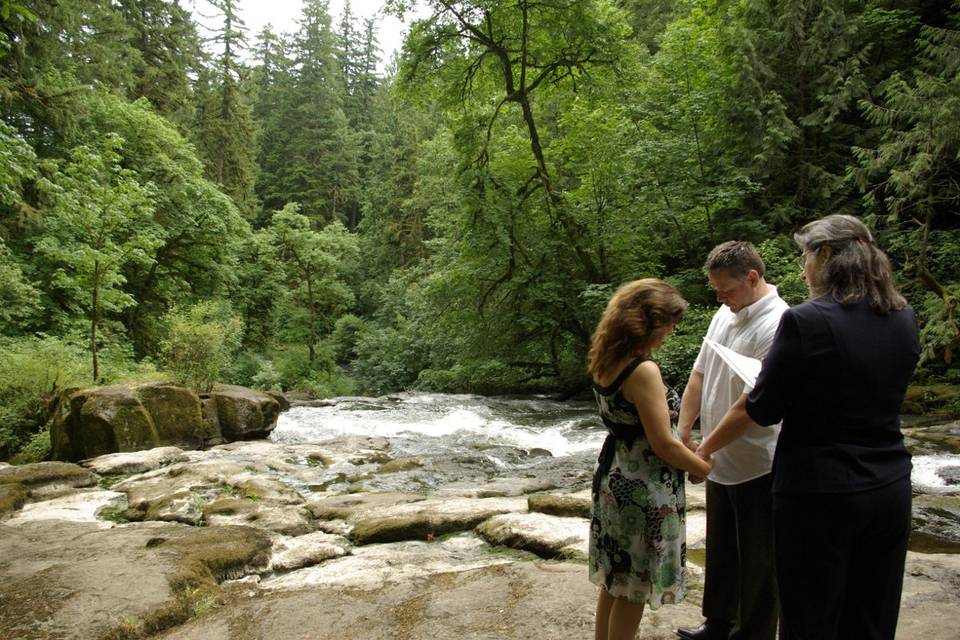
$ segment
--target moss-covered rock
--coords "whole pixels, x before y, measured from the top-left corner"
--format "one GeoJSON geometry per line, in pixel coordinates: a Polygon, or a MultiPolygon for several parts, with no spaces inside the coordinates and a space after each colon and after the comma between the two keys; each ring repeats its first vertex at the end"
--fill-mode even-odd
{"type": "Polygon", "coordinates": [[[589,518],[591,510],[591,499],[588,493],[584,492],[583,494],[557,494],[553,493],[532,495],[528,497],[528,511],[558,516],[565,516],[589,518]]]}
{"type": "Polygon", "coordinates": [[[280,411],[280,405],[276,399],[267,394],[249,388],[231,385],[216,385],[209,396],[216,401],[219,426],[224,437],[229,441],[265,438],[275,427],[280,411]]]}
{"type": "Polygon", "coordinates": [[[163,446],[175,446],[187,449],[195,449],[203,446],[209,435],[202,420],[199,397],[188,388],[162,383],[147,383],[135,385],[116,385],[68,391],[59,402],[51,427],[52,456],[58,460],[79,460],[111,453],[134,451],[163,446]]]}
{"type": "Polygon", "coordinates": [[[16,510],[23,506],[27,500],[28,494],[27,490],[20,484],[16,483],[0,484],[0,516],[16,510]]]}
{"type": "Polygon", "coordinates": [[[138,451],[163,446],[174,446],[183,449],[200,449],[234,440],[247,440],[266,437],[275,426],[280,407],[276,399],[266,394],[242,387],[218,385],[204,401],[189,388],[163,382],[151,382],[139,384],[108,386],[64,391],[55,403],[50,433],[53,459],[74,461],[93,458],[110,453],[138,451]]]}
{"type": "Polygon", "coordinates": [[[411,458],[400,458],[388,461],[381,466],[378,472],[383,474],[407,471],[423,467],[424,463],[420,460],[416,458],[411,458]]]}
{"type": "Polygon", "coordinates": [[[947,415],[960,418],[960,385],[936,384],[934,385],[913,385],[908,388],[901,410],[904,414],[923,415],[947,415]]]}
{"type": "Polygon", "coordinates": [[[0,485],[18,485],[28,492],[30,498],[54,497],[81,488],[96,486],[98,481],[97,476],[88,470],[74,464],[62,462],[41,462],[26,465],[12,466],[0,469],[0,485]]]}

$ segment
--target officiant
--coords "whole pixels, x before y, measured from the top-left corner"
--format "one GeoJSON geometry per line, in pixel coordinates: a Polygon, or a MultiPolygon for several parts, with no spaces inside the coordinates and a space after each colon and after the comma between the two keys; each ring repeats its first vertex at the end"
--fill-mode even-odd
{"type": "MultiPolygon", "coordinates": [[[[686,640],[775,640],[778,618],[778,603],[774,569],[770,471],[777,439],[777,429],[756,427],[716,453],[714,467],[706,481],[707,515],[706,562],[702,612],[706,620],[699,626],[678,628],[677,635],[686,640]]],[[[712,249],[703,268],[721,306],[712,319],[706,337],[745,356],[762,359],[770,348],[781,316],[788,306],[779,296],[776,287],[765,281],[765,265],[752,243],[741,241],[727,241],[712,249]]],[[[725,364],[715,350],[704,344],[695,362],[682,397],[678,421],[679,436],[690,448],[697,449],[690,432],[699,416],[701,434],[706,438],[731,406],[743,396],[744,382],[725,364]]]]}
{"type": "Polygon", "coordinates": [[[776,563],[781,602],[781,640],[893,640],[896,632],[906,551],[911,527],[911,461],[900,430],[899,409],[919,355],[919,340],[915,313],[897,289],[890,262],[862,221],[849,215],[832,215],[806,225],[794,237],[801,251],[802,276],[810,291],[810,300],[784,312],[777,334],[749,397],[741,398],[702,443],[697,454],[713,455],[718,467],[723,452],[763,425],[782,423],[772,474],[776,563]]]}

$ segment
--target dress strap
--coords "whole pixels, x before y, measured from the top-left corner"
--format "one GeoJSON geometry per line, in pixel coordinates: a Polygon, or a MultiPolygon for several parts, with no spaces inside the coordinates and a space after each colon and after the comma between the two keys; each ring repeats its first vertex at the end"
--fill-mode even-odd
{"type": "Polygon", "coordinates": [[[608,394],[621,387],[623,383],[633,372],[639,365],[647,359],[645,356],[639,356],[629,363],[621,372],[614,381],[608,385],[604,386],[594,383],[595,388],[603,394],[608,394]]]}

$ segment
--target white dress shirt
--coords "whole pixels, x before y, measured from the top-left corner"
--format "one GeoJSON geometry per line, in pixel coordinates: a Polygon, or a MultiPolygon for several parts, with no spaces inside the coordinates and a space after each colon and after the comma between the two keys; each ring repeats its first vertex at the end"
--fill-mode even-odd
{"type": "MultiPolygon", "coordinates": [[[[762,359],[769,351],[783,312],[790,307],[778,294],[776,287],[771,285],[769,292],[754,303],[734,313],[725,304],[715,313],[707,333],[707,337],[745,356],[762,359]]],[[[780,424],[770,427],[752,426],[744,435],[714,454],[714,467],[708,477],[711,481],[726,485],[741,484],[770,472],[780,428],[780,424]]],[[[694,370],[703,374],[700,413],[700,428],[704,439],[715,428],[730,407],[744,392],[744,383],[722,360],[713,349],[703,344],[694,365],[694,370]]]]}

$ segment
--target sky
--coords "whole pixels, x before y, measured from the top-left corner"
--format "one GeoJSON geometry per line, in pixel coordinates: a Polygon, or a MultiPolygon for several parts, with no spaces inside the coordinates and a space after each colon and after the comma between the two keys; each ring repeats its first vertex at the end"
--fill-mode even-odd
{"type": "MultiPolygon", "coordinates": [[[[276,33],[297,31],[302,7],[302,0],[236,0],[240,15],[248,29],[248,39],[252,45],[256,36],[269,22],[276,33]]],[[[385,15],[382,11],[383,0],[350,0],[351,11],[355,18],[357,25],[361,27],[363,18],[375,18],[379,45],[382,51],[379,69],[383,70],[395,52],[399,52],[408,26],[394,17],[385,15]]],[[[216,13],[205,0],[192,0],[184,3],[183,7],[193,10],[197,21],[205,25],[215,26],[219,24],[219,18],[206,19],[201,14],[212,16],[216,13]]],[[[343,12],[344,0],[329,0],[329,10],[334,28],[338,27],[343,12]]],[[[406,23],[410,22],[415,15],[423,15],[422,9],[406,17],[406,23]]]]}

